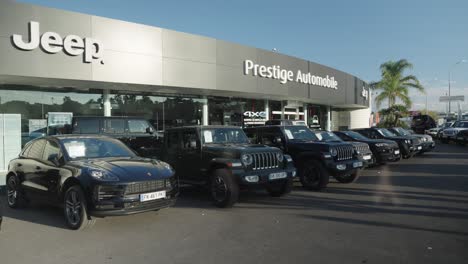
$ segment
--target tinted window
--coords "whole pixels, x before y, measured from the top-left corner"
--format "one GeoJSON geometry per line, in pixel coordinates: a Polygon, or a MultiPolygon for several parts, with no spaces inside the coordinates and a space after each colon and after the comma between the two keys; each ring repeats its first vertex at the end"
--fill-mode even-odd
{"type": "Polygon", "coordinates": [[[245,134],[243,130],[239,128],[204,128],[202,132],[203,143],[223,144],[226,143],[248,143],[248,139],[245,134]]]}
{"type": "Polygon", "coordinates": [[[67,138],[62,140],[64,146],[68,154],[71,159],[88,159],[92,158],[115,157],[134,157],[135,155],[127,146],[120,141],[115,139],[107,138],[67,138]]]}
{"type": "Polygon", "coordinates": [[[104,122],[104,131],[105,133],[114,134],[121,134],[125,132],[125,120],[123,119],[105,119],[104,122]]]}
{"type": "Polygon", "coordinates": [[[130,133],[146,133],[146,129],[152,126],[145,120],[128,119],[128,129],[130,133]]]}
{"type": "Polygon", "coordinates": [[[288,126],[290,127],[285,127],[283,128],[286,136],[289,140],[299,140],[312,141],[319,140],[311,130],[304,126],[288,126]]]}
{"type": "Polygon", "coordinates": [[[244,131],[246,135],[251,141],[251,142],[255,144],[255,142],[256,144],[258,139],[257,136],[256,129],[245,129],[244,131]]]}
{"type": "Polygon", "coordinates": [[[187,130],[182,132],[182,148],[185,149],[192,149],[196,147],[197,146],[191,146],[191,142],[197,141],[197,137],[196,132],[195,130],[187,130]]]}
{"type": "Polygon", "coordinates": [[[33,143],[27,155],[27,157],[35,159],[42,159],[42,155],[45,143],[45,140],[38,140],[33,143]]]}
{"type": "Polygon", "coordinates": [[[179,135],[178,131],[172,131],[168,133],[167,138],[167,147],[170,149],[177,149],[180,145],[179,135]]]}
{"type": "Polygon", "coordinates": [[[268,145],[272,145],[276,138],[281,138],[281,140],[284,140],[284,137],[282,133],[279,129],[266,129],[268,130],[264,130],[262,134],[261,139],[262,144],[268,145]]]}
{"type": "Polygon", "coordinates": [[[56,142],[52,141],[47,141],[43,153],[43,155],[42,159],[46,161],[48,160],[51,155],[55,155],[58,157],[60,152],[60,148],[58,144],[56,142]]]}
{"type": "Polygon", "coordinates": [[[76,119],[73,125],[73,133],[84,134],[93,134],[100,133],[99,119],[93,119],[76,119]]]}

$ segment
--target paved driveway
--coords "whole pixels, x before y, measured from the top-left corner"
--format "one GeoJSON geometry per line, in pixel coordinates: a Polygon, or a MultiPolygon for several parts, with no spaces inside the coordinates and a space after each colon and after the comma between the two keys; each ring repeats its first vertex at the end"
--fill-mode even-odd
{"type": "Polygon", "coordinates": [[[297,186],[291,194],[282,198],[271,198],[263,192],[245,193],[236,208],[225,210],[212,207],[207,194],[201,194],[195,189],[185,188],[175,208],[126,217],[101,218],[93,228],[82,232],[70,231],[65,227],[60,210],[35,205],[27,209],[19,210],[4,209],[5,218],[0,237],[0,263],[45,263],[49,264],[88,263],[304,263],[468,263],[468,148],[451,145],[438,145],[435,152],[401,162],[366,170],[356,184],[340,184],[333,181],[324,192],[307,192],[297,186]]]}

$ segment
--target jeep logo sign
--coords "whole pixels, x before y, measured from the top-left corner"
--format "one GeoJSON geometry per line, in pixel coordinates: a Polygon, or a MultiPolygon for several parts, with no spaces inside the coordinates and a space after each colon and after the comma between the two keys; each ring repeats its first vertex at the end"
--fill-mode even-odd
{"type": "Polygon", "coordinates": [[[42,50],[48,53],[57,53],[63,50],[67,54],[71,56],[77,56],[83,53],[83,62],[87,63],[98,62],[104,64],[102,56],[103,50],[103,46],[101,42],[97,40],[89,38],[81,38],[75,35],[69,35],[63,38],[57,33],[53,32],[46,32],[40,35],[40,27],[39,22],[31,21],[29,24],[29,42],[26,42],[21,35],[16,34],[12,35],[12,43],[19,49],[28,51],[36,49],[40,46],[42,50]]]}
{"type": "Polygon", "coordinates": [[[364,88],[366,87],[362,87],[361,96],[365,98],[365,100],[368,100],[369,92],[369,91],[364,88]]]}

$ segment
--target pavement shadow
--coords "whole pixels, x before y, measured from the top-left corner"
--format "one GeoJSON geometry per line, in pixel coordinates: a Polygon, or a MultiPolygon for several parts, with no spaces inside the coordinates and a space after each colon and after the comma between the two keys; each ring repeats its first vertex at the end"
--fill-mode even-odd
{"type": "Polygon", "coordinates": [[[68,230],[64,220],[62,210],[59,208],[40,204],[30,203],[26,208],[12,209],[8,207],[5,195],[1,194],[0,197],[0,205],[2,208],[3,215],[4,217],[38,224],[45,225],[68,230]]]}

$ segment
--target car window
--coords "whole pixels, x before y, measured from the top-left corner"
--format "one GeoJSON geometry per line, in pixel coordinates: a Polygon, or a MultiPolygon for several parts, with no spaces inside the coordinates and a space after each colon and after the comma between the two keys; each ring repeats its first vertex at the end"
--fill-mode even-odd
{"type": "Polygon", "coordinates": [[[104,120],[104,133],[113,134],[121,134],[125,132],[125,120],[123,119],[108,119],[104,120]]]}
{"type": "Polygon", "coordinates": [[[147,132],[147,128],[151,127],[151,126],[148,121],[144,120],[133,119],[129,119],[127,122],[128,126],[128,129],[130,133],[145,133],[147,132]]]}
{"type": "Polygon", "coordinates": [[[191,142],[195,141],[196,143],[197,139],[196,130],[187,130],[182,132],[182,149],[193,149],[194,147],[195,146],[191,146],[191,142]]]}
{"type": "Polygon", "coordinates": [[[26,145],[20,154],[20,156],[25,157],[27,157],[28,153],[31,148],[32,144],[33,146],[32,141],[31,143],[27,143],[26,145]]]}
{"type": "Polygon", "coordinates": [[[60,148],[58,144],[56,142],[52,141],[47,141],[43,152],[42,160],[46,161],[50,159],[48,158],[53,155],[55,155],[58,157],[60,153],[60,148]]]}
{"type": "Polygon", "coordinates": [[[28,158],[37,159],[42,159],[42,155],[43,151],[46,141],[44,140],[40,140],[36,141],[32,144],[30,149],[27,155],[28,158]]]}
{"type": "Polygon", "coordinates": [[[170,149],[176,149],[180,147],[180,144],[179,135],[178,131],[171,131],[173,132],[169,132],[167,136],[167,148],[170,149]]]}
{"type": "Polygon", "coordinates": [[[267,130],[263,130],[261,137],[261,143],[267,145],[272,145],[274,141],[275,138],[280,138],[283,140],[284,140],[284,136],[283,135],[279,129],[265,129],[267,130]]]}
{"type": "Polygon", "coordinates": [[[244,131],[247,137],[249,138],[251,142],[255,144],[256,142],[257,144],[257,135],[256,131],[258,130],[254,129],[245,129],[244,131]]]}
{"type": "Polygon", "coordinates": [[[92,118],[92,119],[76,119],[73,125],[73,133],[82,134],[93,134],[100,133],[100,127],[99,122],[100,120],[96,118],[92,118]]]}

